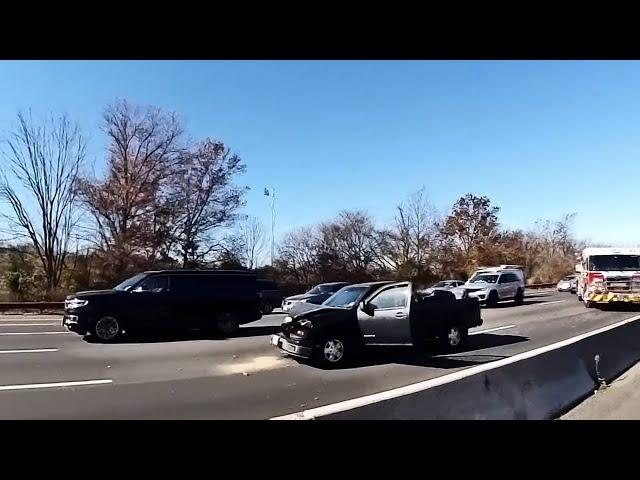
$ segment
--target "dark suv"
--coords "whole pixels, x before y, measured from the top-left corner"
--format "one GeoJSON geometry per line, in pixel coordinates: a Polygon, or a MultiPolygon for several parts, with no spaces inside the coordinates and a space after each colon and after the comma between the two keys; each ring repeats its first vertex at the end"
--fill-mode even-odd
{"type": "Polygon", "coordinates": [[[207,270],[169,270],[139,273],[110,290],[84,291],[68,296],[65,302],[63,325],[70,330],[82,335],[89,334],[104,342],[112,341],[127,331],[161,328],[193,328],[216,331],[222,335],[229,336],[237,332],[239,325],[261,319],[258,281],[255,275],[241,271],[207,270]]]}
{"type": "Polygon", "coordinates": [[[284,295],[275,282],[264,279],[258,279],[259,291],[259,295],[261,306],[261,312],[264,314],[271,314],[275,307],[280,305],[284,297],[284,295]]]}

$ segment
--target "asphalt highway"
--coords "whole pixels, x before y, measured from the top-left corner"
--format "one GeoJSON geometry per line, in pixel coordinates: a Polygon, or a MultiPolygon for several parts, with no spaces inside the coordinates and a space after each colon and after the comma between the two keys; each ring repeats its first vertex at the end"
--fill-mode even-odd
{"type": "Polygon", "coordinates": [[[447,374],[457,370],[503,358],[572,337],[638,314],[632,311],[587,309],[570,293],[530,292],[522,306],[513,306],[510,301],[482,311],[483,326],[473,329],[465,351],[450,355],[422,353],[406,348],[373,350],[356,364],[340,370],[323,370],[284,356],[269,344],[269,335],[277,331],[285,315],[276,313],[241,328],[240,336],[232,339],[206,339],[197,331],[178,335],[124,339],[115,345],[91,343],[61,327],[61,316],[0,315],[0,419],[265,419],[378,392],[447,374]]]}

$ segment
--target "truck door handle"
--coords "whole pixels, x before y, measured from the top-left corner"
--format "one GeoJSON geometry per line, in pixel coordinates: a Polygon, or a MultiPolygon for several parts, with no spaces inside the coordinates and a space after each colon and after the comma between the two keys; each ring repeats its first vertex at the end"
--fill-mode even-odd
{"type": "Polygon", "coordinates": [[[406,314],[403,312],[397,312],[395,315],[396,318],[406,318],[406,314]]]}

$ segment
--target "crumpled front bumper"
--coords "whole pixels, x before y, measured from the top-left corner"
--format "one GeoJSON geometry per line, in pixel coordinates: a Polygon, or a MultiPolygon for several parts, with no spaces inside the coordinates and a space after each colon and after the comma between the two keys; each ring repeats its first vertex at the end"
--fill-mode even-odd
{"type": "Polygon", "coordinates": [[[307,359],[311,358],[313,351],[312,347],[301,345],[282,334],[273,334],[270,338],[271,345],[278,348],[285,353],[294,356],[307,359]]]}

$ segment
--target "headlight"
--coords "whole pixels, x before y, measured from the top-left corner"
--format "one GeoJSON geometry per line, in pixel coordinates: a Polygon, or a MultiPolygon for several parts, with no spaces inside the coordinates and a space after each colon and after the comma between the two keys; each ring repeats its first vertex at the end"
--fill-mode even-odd
{"type": "Polygon", "coordinates": [[[305,327],[312,328],[313,326],[312,322],[310,320],[304,319],[299,322],[299,324],[301,327],[305,327]]]}
{"type": "Polygon", "coordinates": [[[286,316],[283,321],[283,323],[288,323],[292,322],[292,317],[290,316],[286,316]]]}
{"type": "Polygon", "coordinates": [[[65,301],[65,307],[68,309],[75,309],[86,306],[88,304],[88,300],[82,300],[75,298],[74,299],[65,301]]]}

